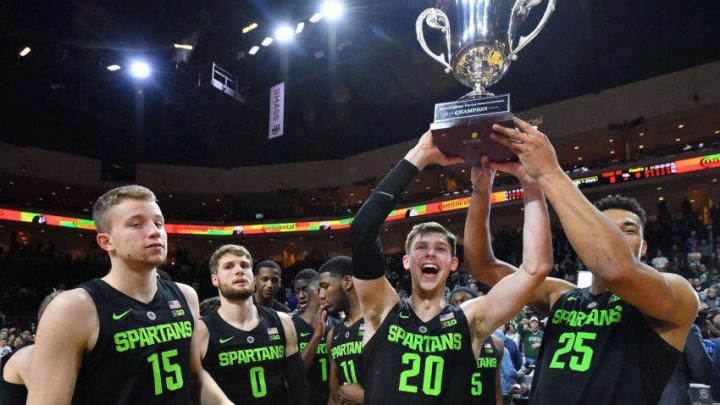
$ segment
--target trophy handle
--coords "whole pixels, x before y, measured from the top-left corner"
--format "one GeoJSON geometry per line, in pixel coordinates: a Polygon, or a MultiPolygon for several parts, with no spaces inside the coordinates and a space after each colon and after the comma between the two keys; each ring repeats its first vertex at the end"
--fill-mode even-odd
{"type": "Polygon", "coordinates": [[[446,67],[445,72],[449,74],[452,70],[449,62],[451,53],[450,48],[451,43],[450,28],[447,15],[441,10],[434,8],[430,8],[423,11],[419,16],[416,22],[416,29],[417,39],[424,51],[434,59],[446,67]],[[426,43],[423,31],[423,22],[427,22],[428,26],[434,29],[440,30],[445,34],[448,51],[448,56],[446,61],[444,53],[436,54],[431,51],[426,43]]]}
{"type": "Polygon", "coordinates": [[[508,31],[508,37],[511,51],[509,56],[513,60],[517,60],[517,54],[528,44],[535,38],[544,27],[555,8],[556,0],[549,0],[543,16],[536,28],[526,37],[521,35],[518,45],[515,49],[512,49],[513,43],[513,34],[515,31],[516,14],[525,15],[529,12],[531,8],[539,4],[543,0],[517,0],[512,10],[510,25],[508,31]]]}

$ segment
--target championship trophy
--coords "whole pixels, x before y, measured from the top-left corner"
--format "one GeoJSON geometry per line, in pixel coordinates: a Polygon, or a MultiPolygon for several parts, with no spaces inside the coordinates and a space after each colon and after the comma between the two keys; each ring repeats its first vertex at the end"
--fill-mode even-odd
{"type": "Polygon", "coordinates": [[[513,126],[509,94],[496,96],[485,89],[499,81],[507,71],[511,62],[517,59],[518,52],[534,39],[543,28],[555,7],[556,0],[549,0],[543,16],[535,29],[526,37],[520,37],[517,46],[513,48],[515,35],[519,26],[524,22],[531,8],[538,5],[542,0],[438,0],[437,7],[427,9],[420,14],[416,23],[417,38],[423,50],[434,59],[446,67],[445,72],[454,74],[455,79],[472,90],[459,100],[435,105],[434,121],[430,127],[436,145],[449,156],[464,156],[466,166],[479,165],[481,155],[487,155],[491,161],[499,162],[518,159],[507,147],[489,138],[494,122],[506,126],[513,126]],[[424,38],[423,27],[425,21],[430,28],[439,30],[444,34],[447,45],[447,59],[444,53],[436,54],[430,50],[424,38]]]}

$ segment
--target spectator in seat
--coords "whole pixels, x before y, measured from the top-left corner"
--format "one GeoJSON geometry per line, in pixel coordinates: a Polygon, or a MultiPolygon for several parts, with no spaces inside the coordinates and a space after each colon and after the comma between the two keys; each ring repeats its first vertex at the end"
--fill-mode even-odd
{"type": "Polygon", "coordinates": [[[652,259],[651,263],[653,267],[659,271],[660,271],[664,272],[668,270],[669,265],[669,261],[663,254],[662,250],[658,249],[656,252],[656,256],[652,259]]]}

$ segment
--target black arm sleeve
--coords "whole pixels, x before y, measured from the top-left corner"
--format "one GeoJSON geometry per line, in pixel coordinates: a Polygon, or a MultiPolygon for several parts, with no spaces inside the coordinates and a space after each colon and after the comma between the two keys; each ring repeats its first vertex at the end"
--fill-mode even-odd
{"type": "Polygon", "coordinates": [[[296,352],[296,353],[286,358],[285,359],[285,370],[288,393],[288,405],[309,405],[309,388],[305,377],[300,352],[296,352]]]}
{"type": "Polygon", "coordinates": [[[385,177],[363,205],[353,221],[350,231],[350,235],[352,247],[352,259],[353,274],[357,279],[370,280],[377,279],[384,276],[385,266],[379,236],[379,230],[384,221],[407,186],[419,170],[411,163],[403,158],[385,177]]]}

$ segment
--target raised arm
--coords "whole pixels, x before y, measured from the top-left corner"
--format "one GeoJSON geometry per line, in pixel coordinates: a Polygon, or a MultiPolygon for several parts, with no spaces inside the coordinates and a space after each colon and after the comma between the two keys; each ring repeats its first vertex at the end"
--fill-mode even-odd
{"type": "Polygon", "coordinates": [[[27,385],[29,389],[27,405],[66,405],[71,403],[78,373],[81,366],[83,356],[90,344],[94,345],[97,338],[98,324],[97,312],[92,299],[87,292],[80,288],[62,293],[51,302],[45,311],[38,327],[31,363],[30,379],[27,385]]]}
{"type": "Polygon", "coordinates": [[[301,353],[304,374],[309,373],[312,367],[316,355],[317,349],[325,332],[325,328],[327,316],[327,311],[321,310],[313,319],[313,334],[305,347],[301,353]]]}
{"type": "MultiPolygon", "coordinates": [[[[496,258],[491,245],[490,223],[490,208],[493,182],[495,174],[495,169],[491,169],[487,157],[483,157],[480,167],[472,167],[472,175],[473,191],[465,225],[464,244],[465,264],[475,278],[490,286],[494,286],[503,278],[516,272],[517,268],[496,258]]],[[[576,287],[566,281],[548,277],[533,293],[526,303],[543,312],[548,312],[555,300],[564,292],[576,287]]],[[[514,175],[520,179],[525,195],[540,193],[535,182],[523,172],[522,167],[518,163],[512,164],[500,165],[501,170],[514,175]]],[[[526,198],[525,203],[532,201],[526,198]]]]}
{"type": "MultiPolygon", "coordinates": [[[[487,336],[505,322],[520,312],[524,305],[528,302],[550,271],[553,263],[549,218],[544,196],[538,185],[532,181],[523,183],[525,207],[524,214],[522,263],[519,269],[505,277],[496,284],[484,299],[476,299],[464,302],[463,308],[469,315],[468,319],[472,326],[473,338],[477,339],[487,336]]],[[[522,169],[518,166],[504,168],[519,176],[523,182],[522,169]]]]}
{"type": "Polygon", "coordinates": [[[385,267],[379,236],[380,227],[409,183],[424,166],[431,163],[446,165],[462,162],[461,158],[447,158],[434,145],[431,133],[427,132],[421,138],[417,145],[412,149],[407,154],[382,181],[360,209],[351,226],[350,234],[352,246],[354,285],[358,295],[366,325],[365,338],[369,339],[390,310],[400,299],[384,275],[385,267]]]}
{"type": "Polygon", "coordinates": [[[642,238],[641,230],[615,224],[589,202],[559,166],[554,150],[547,137],[523,121],[516,118],[515,124],[522,132],[496,125],[492,129],[506,136],[491,135],[493,139],[510,147],[518,155],[527,174],[537,180],[553,206],[562,224],[565,233],[578,256],[596,277],[603,281],[607,288],[651,318],[681,327],[682,331],[668,341],[676,347],[682,349],[688,329],[697,313],[698,299],[688,282],[680,276],[659,272],[640,261],[641,253],[632,251],[625,236],[642,238]]]}

